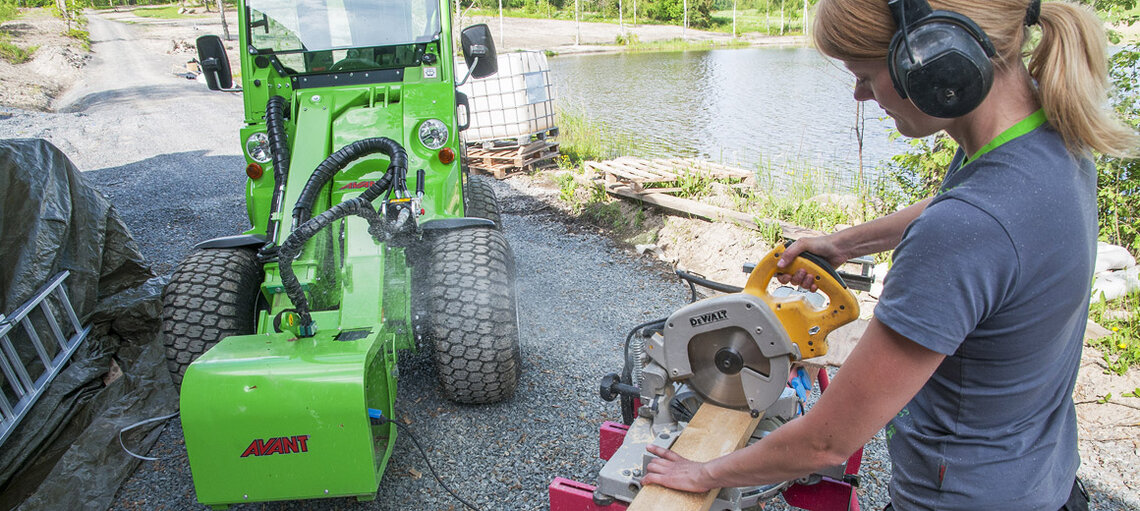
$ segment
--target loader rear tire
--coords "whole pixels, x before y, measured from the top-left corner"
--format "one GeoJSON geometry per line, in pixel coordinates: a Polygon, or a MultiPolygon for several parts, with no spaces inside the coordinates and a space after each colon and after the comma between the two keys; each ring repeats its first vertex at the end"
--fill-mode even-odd
{"type": "Polygon", "coordinates": [[[175,385],[180,388],[187,367],[195,360],[222,339],[229,336],[255,333],[255,311],[262,277],[261,266],[253,249],[243,248],[225,248],[221,249],[204,249],[191,253],[177,267],[165,289],[163,312],[163,330],[165,339],[167,364],[175,385]]]}
{"type": "Polygon", "coordinates": [[[430,239],[430,252],[420,280],[426,316],[427,336],[433,348],[433,356],[443,396],[457,403],[482,404],[498,402],[511,396],[517,385],[521,363],[513,259],[509,245],[500,231],[485,226],[444,232],[430,239]]]}
{"type": "Polygon", "coordinates": [[[465,216],[485,219],[493,221],[497,229],[501,229],[501,210],[494,192],[486,178],[481,176],[469,175],[463,191],[465,202],[465,216]]]}

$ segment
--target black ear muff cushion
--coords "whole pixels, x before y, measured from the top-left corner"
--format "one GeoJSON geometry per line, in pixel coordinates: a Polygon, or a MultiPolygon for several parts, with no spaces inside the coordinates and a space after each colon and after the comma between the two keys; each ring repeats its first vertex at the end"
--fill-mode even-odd
{"type": "Polygon", "coordinates": [[[888,65],[894,86],[904,98],[909,98],[923,113],[940,118],[952,118],[967,114],[980,104],[992,86],[993,68],[990,58],[994,53],[992,45],[978,26],[964,16],[944,11],[936,11],[909,27],[905,37],[901,30],[897,32],[889,48],[888,65]]]}

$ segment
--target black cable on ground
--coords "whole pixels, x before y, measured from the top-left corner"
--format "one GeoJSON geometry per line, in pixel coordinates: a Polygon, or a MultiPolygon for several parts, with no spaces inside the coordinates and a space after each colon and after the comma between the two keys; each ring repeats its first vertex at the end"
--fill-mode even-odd
{"type": "Polygon", "coordinates": [[[419,451],[431,473],[440,486],[452,496],[469,509],[473,511],[480,511],[480,509],[458,495],[444,483],[431,464],[426,452],[413,433],[407,427],[395,420],[386,417],[379,419],[381,423],[389,423],[393,424],[401,431],[407,434],[412,440],[419,451]]]}

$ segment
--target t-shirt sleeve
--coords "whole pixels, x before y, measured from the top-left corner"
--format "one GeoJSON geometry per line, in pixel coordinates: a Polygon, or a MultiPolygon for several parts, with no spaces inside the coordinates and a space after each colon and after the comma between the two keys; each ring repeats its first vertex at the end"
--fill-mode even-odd
{"type": "Polygon", "coordinates": [[[894,256],[875,315],[882,323],[901,335],[929,349],[947,355],[954,354],[968,334],[998,308],[1012,290],[1018,274],[1018,258],[1013,244],[1005,230],[991,215],[961,200],[946,198],[932,204],[908,226],[894,256]]]}

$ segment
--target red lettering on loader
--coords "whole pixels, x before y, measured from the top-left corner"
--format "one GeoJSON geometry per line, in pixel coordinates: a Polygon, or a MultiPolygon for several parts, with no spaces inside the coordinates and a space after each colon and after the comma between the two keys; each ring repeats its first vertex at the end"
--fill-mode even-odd
{"type": "Polygon", "coordinates": [[[354,189],[367,188],[373,185],[375,181],[363,181],[361,182],[351,182],[338,189],[341,190],[347,190],[354,189]]]}
{"type": "Polygon", "coordinates": [[[310,435],[296,435],[289,437],[275,437],[267,440],[259,439],[253,440],[240,456],[243,458],[251,456],[265,456],[275,454],[281,454],[302,453],[307,452],[307,441],[310,435]]]}

